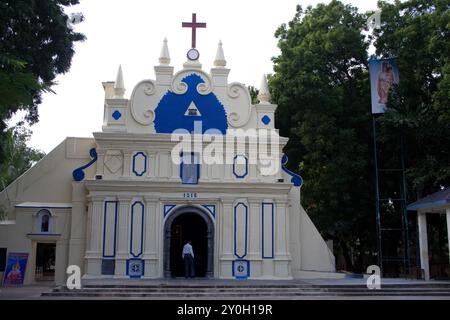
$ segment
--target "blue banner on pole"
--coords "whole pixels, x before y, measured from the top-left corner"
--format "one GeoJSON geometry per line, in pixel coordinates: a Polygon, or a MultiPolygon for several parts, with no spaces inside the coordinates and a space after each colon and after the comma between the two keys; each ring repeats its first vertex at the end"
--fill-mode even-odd
{"type": "Polygon", "coordinates": [[[373,59],[369,61],[369,66],[371,89],[372,114],[378,114],[386,112],[386,105],[388,100],[389,92],[392,86],[399,83],[399,70],[394,58],[390,58],[386,59],[373,59]]]}

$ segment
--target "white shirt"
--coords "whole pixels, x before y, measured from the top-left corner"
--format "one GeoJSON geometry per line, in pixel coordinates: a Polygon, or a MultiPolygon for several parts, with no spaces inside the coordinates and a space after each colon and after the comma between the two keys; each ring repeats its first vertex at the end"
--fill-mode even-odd
{"type": "Polygon", "coordinates": [[[185,254],[189,254],[194,258],[193,248],[192,248],[191,244],[187,243],[188,244],[184,245],[182,255],[182,257],[183,259],[185,254]]]}

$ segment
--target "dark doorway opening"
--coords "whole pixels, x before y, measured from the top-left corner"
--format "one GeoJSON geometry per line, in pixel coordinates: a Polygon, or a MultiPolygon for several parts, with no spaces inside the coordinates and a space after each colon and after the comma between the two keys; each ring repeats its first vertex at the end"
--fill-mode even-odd
{"type": "Polygon", "coordinates": [[[54,280],[55,274],[55,261],[56,243],[37,243],[36,256],[36,260],[35,279],[40,280],[49,281],[54,280]]]}
{"type": "Polygon", "coordinates": [[[207,272],[208,252],[207,225],[204,219],[199,215],[195,213],[184,213],[173,220],[171,227],[170,250],[170,269],[172,277],[184,277],[185,275],[184,262],[182,258],[182,250],[187,241],[191,240],[194,253],[195,275],[197,277],[205,277],[207,272]]]}

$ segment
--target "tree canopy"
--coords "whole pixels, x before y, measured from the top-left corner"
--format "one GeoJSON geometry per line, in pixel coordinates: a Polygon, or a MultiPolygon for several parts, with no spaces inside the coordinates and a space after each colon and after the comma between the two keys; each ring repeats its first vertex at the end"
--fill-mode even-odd
{"type": "MultiPolygon", "coordinates": [[[[68,16],[63,12],[66,7],[78,4],[79,0],[16,0],[0,2],[0,143],[6,138],[5,130],[7,126],[6,122],[17,110],[24,110],[27,114],[26,119],[31,125],[38,120],[38,106],[41,102],[43,92],[50,90],[57,75],[68,71],[74,54],[74,43],[84,40],[84,35],[73,31],[68,23],[68,16]]],[[[4,150],[0,146],[0,162],[4,159],[4,150]]]]}
{"type": "Polygon", "coordinates": [[[380,138],[385,142],[394,141],[400,135],[405,136],[407,177],[410,194],[419,195],[435,190],[441,184],[449,186],[450,159],[449,100],[449,18],[448,1],[413,0],[393,3],[380,2],[382,27],[371,35],[367,35],[367,19],[371,13],[360,13],[356,7],[334,0],[329,3],[306,8],[298,7],[293,20],[279,27],[275,34],[281,54],[273,59],[275,72],[269,83],[274,102],[278,104],[276,122],[281,134],[290,138],[286,151],[290,160],[289,167],[303,175],[302,202],[324,237],[334,239],[346,258],[348,268],[362,271],[363,257],[370,258],[367,253],[375,253],[375,205],[372,118],[370,104],[370,85],[368,69],[368,52],[372,42],[375,46],[379,57],[396,57],[400,72],[400,85],[391,93],[388,105],[390,111],[378,118],[381,124],[380,138]],[[352,262],[351,251],[360,260],[352,262]]]}

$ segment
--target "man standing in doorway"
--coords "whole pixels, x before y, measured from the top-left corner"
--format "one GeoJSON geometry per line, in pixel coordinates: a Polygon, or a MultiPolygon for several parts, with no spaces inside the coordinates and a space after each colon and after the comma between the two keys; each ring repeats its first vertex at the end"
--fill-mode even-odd
{"type": "Polygon", "coordinates": [[[185,269],[185,277],[187,278],[189,277],[194,278],[195,273],[194,268],[194,254],[192,246],[192,241],[188,239],[188,242],[184,245],[182,253],[182,258],[184,259],[185,269]]]}

